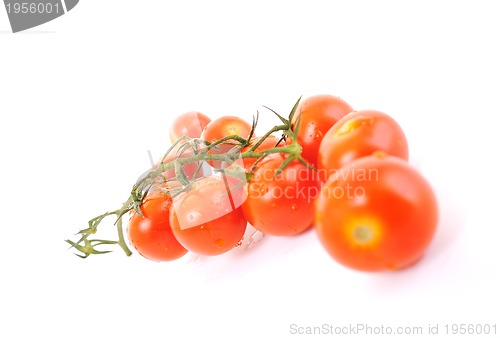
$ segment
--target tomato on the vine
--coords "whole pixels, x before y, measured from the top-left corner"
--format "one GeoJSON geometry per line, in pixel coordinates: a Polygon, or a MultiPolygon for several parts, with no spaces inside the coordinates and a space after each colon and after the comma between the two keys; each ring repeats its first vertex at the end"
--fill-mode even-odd
{"type": "Polygon", "coordinates": [[[278,170],[288,156],[281,153],[266,156],[257,166],[247,187],[247,198],[243,205],[243,212],[248,221],[257,229],[266,234],[280,236],[286,236],[298,234],[309,228],[313,224],[314,210],[313,202],[319,193],[319,181],[315,172],[296,160],[288,164],[279,175],[278,170]]]}
{"type": "Polygon", "coordinates": [[[169,216],[171,204],[170,195],[162,189],[154,186],[148,193],[143,202],[140,208],[144,217],[134,211],[130,212],[131,216],[127,231],[129,240],[133,247],[143,256],[148,259],[155,261],[169,261],[177,259],[185,255],[187,251],[178,241],[174,236],[170,227],[169,216]]]}
{"type": "Polygon", "coordinates": [[[174,235],[181,244],[189,250],[202,255],[217,255],[228,251],[237,246],[244,234],[247,222],[242,213],[241,206],[244,196],[243,185],[241,181],[224,176],[205,177],[193,182],[187,191],[174,198],[173,206],[170,215],[170,223],[174,235]]]}
{"type": "MultiPolygon", "coordinates": [[[[187,179],[191,180],[195,178],[199,178],[204,176],[204,161],[196,161],[179,166],[177,171],[178,173],[181,169],[187,179]]],[[[187,159],[195,155],[194,149],[189,149],[181,153],[177,146],[176,149],[172,150],[166,157],[163,162],[164,164],[168,164],[172,162],[177,159],[187,159]]],[[[163,172],[162,175],[166,180],[172,180],[176,177],[177,173],[175,168],[172,168],[163,172]]],[[[154,169],[158,167],[158,163],[152,168],[154,169]]]]}
{"type": "MultiPolygon", "coordinates": [[[[246,139],[249,135],[251,130],[251,125],[241,118],[234,116],[223,116],[212,121],[205,127],[201,135],[201,138],[209,142],[213,142],[229,136],[239,136],[246,139]]],[[[239,153],[239,149],[237,148],[238,142],[234,140],[229,140],[223,144],[218,144],[215,148],[210,149],[209,154],[215,155],[220,154],[224,154],[232,152],[239,153]]],[[[210,165],[216,168],[220,168],[224,165],[221,161],[215,160],[213,161],[209,161],[210,165]]]]}
{"type": "Polygon", "coordinates": [[[404,268],[414,263],[421,257],[431,241],[436,230],[438,219],[438,208],[436,198],[427,180],[404,160],[378,152],[374,155],[361,158],[342,168],[328,180],[316,202],[315,225],[320,241],[332,257],[342,264],[350,268],[365,271],[395,270],[404,268]]]}
{"type": "Polygon", "coordinates": [[[270,109],[280,120],[260,137],[254,135],[257,125],[257,115],[251,124],[237,116],[224,116],[213,120],[198,112],[187,112],[174,119],[168,132],[173,145],[161,159],[138,178],[127,198],[116,210],[107,212],[89,220],[87,228],[80,230],[76,241],[66,240],[82,257],[109,252],[101,249],[103,245],[118,245],[128,257],[132,252],[127,245],[123,230],[123,216],[129,211],[130,219],[126,232],[130,243],[140,255],[155,261],[168,261],[180,258],[188,252],[210,256],[226,253],[243,243],[243,236],[257,240],[255,235],[290,236],[302,233],[313,226],[324,248],[336,260],[347,267],[364,271],[396,270],[410,266],[420,259],[434,236],[438,221],[438,206],[432,188],[422,175],[408,164],[408,145],[404,132],[394,119],[381,112],[372,110],[356,111],[345,101],[332,95],[317,95],[296,102],[288,119],[270,109]],[[119,240],[98,239],[93,236],[102,220],[113,215],[119,240]],[[283,133],[281,139],[274,137],[279,132],[283,133]]]}
{"type": "Polygon", "coordinates": [[[341,167],[348,164],[358,158],[370,155],[376,151],[381,151],[389,155],[399,157],[408,161],[408,145],[405,134],[400,126],[393,118],[386,114],[375,110],[363,110],[361,111],[351,112],[339,120],[324,136],[320,144],[318,156],[318,167],[322,173],[322,179],[326,180],[329,175],[324,173],[330,171],[333,173],[341,167]]]}
{"type": "Polygon", "coordinates": [[[330,95],[316,95],[306,99],[300,104],[296,113],[293,118],[292,123],[295,128],[300,117],[300,124],[298,134],[298,143],[303,147],[302,157],[315,166],[317,162],[318,151],[320,143],[325,133],[341,118],[353,110],[351,106],[346,102],[338,97],[330,95]]]}
{"type": "MultiPolygon", "coordinates": [[[[278,144],[279,139],[272,135],[270,135],[262,141],[262,143],[253,151],[260,152],[276,147],[280,147],[284,146],[284,142],[281,142],[278,144]]],[[[257,160],[257,158],[244,158],[243,161],[244,168],[247,170],[251,169],[257,160]]],[[[256,137],[251,140],[250,145],[249,145],[241,149],[242,154],[250,150],[255,144],[261,140],[261,137],[256,137]]]]}
{"type": "Polygon", "coordinates": [[[183,136],[187,136],[191,138],[199,138],[205,126],[208,125],[211,120],[209,117],[201,113],[192,111],[194,112],[188,112],[178,115],[173,121],[170,127],[169,132],[171,142],[174,143],[179,137],[183,136]]]}
{"type": "Polygon", "coordinates": [[[201,134],[201,138],[207,141],[212,142],[228,136],[235,135],[245,138],[249,136],[251,129],[251,125],[247,122],[239,117],[233,116],[223,116],[212,121],[207,125],[206,125],[201,134]]]}

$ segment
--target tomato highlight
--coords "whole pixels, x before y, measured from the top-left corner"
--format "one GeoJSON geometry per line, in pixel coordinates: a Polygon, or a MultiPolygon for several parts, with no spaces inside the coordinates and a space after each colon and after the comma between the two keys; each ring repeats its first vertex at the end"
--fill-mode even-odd
{"type": "Polygon", "coordinates": [[[244,198],[244,191],[241,185],[238,185],[238,180],[232,181],[220,176],[211,176],[195,181],[187,191],[174,198],[173,205],[170,215],[170,223],[174,235],[181,244],[189,250],[202,255],[218,255],[233,249],[241,240],[245,231],[247,222],[240,208],[244,198]]]}
{"type": "Polygon", "coordinates": [[[364,110],[362,111],[352,112],[343,117],[333,126],[328,131],[320,143],[318,155],[318,168],[320,169],[322,180],[325,181],[331,174],[341,167],[346,165],[358,158],[370,155],[378,151],[407,160],[409,156],[408,145],[405,134],[397,122],[387,114],[378,111],[370,110],[364,110]]]}
{"type": "Polygon", "coordinates": [[[137,251],[144,257],[150,260],[157,261],[171,261],[179,258],[185,255],[187,251],[177,240],[174,236],[170,227],[169,217],[170,209],[172,204],[170,195],[162,190],[167,187],[162,185],[163,189],[158,186],[150,190],[147,196],[141,206],[142,215],[132,210],[128,227],[128,237],[130,242],[137,251]]]}
{"type": "Polygon", "coordinates": [[[318,150],[321,142],[324,136],[333,125],[344,116],[353,110],[351,106],[346,102],[338,97],[330,95],[316,95],[305,99],[300,105],[298,111],[293,118],[292,123],[295,129],[300,122],[298,130],[298,142],[303,148],[302,153],[303,157],[313,165],[317,164],[318,150]]]}

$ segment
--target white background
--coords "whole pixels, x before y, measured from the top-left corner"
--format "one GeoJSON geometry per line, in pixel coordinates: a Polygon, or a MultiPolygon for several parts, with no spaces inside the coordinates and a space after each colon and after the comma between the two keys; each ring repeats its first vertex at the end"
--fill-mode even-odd
{"type": "MultiPolygon", "coordinates": [[[[12,34],[4,9],[0,7],[0,139],[1,153],[0,310],[0,337],[258,337],[291,337],[290,325],[322,325],[423,326],[439,324],[443,334],[445,324],[494,323],[500,332],[499,309],[499,168],[498,164],[500,93],[500,26],[496,1],[285,1],[281,2],[162,1],[82,0],[71,12],[54,21],[22,33],[12,34]],[[397,273],[362,274],[340,267],[322,250],[313,231],[294,238],[265,238],[258,246],[219,257],[199,259],[189,255],[177,262],[160,264],[147,261],[136,254],[128,258],[120,251],[83,260],[75,257],[64,240],[83,227],[92,216],[121,206],[136,178],[149,166],[148,149],[157,158],[168,145],[168,124],[177,113],[196,109],[214,117],[230,114],[248,118],[264,104],[286,114],[300,95],[308,96],[320,93],[339,95],[357,109],[373,108],[393,115],[406,132],[410,144],[411,162],[432,182],[439,199],[441,215],[439,230],[425,258],[416,267],[397,273]]],[[[263,121],[271,127],[272,117],[263,121]]]]}

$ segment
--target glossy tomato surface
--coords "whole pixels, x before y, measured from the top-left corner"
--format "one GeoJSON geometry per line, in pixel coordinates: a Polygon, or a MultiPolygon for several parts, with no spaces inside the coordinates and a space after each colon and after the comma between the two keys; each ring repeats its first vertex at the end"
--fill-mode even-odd
{"type": "Polygon", "coordinates": [[[199,138],[202,132],[206,125],[211,121],[209,117],[199,112],[193,112],[187,112],[179,115],[173,120],[169,130],[170,140],[173,144],[180,136],[187,136],[191,138],[199,138]]]}
{"type": "Polygon", "coordinates": [[[193,183],[187,191],[174,198],[173,206],[170,215],[170,221],[173,233],[180,243],[189,250],[202,255],[216,255],[224,253],[234,248],[241,240],[245,231],[247,222],[240,207],[244,198],[244,189],[241,181],[229,177],[211,176],[200,179],[193,183]]]}
{"type": "Polygon", "coordinates": [[[316,203],[315,226],[319,239],[330,255],[340,263],[350,268],[365,271],[396,270],[411,265],[421,257],[434,236],[438,221],[438,206],[433,190],[425,178],[405,161],[399,158],[384,155],[380,153],[376,156],[370,156],[361,158],[344,167],[326,183],[316,203]]]}
{"type": "Polygon", "coordinates": [[[170,227],[169,215],[171,204],[170,196],[160,189],[156,190],[152,188],[141,205],[141,211],[144,217],[131,210],[131,218],[127,230],[129,241],[136,250],[140,254],[146,258],[155,261],[169,261],[177,259],[184,255],[188,252],[178,241],[174,236],[170,227]]]}
{"type": "Polygon", "coordinates": [[[314,199],[319,195],[319,183],[316,173],[296,160],[290,163],[279,175],[278,170],[286,158],[284,154],[271,154],[264,159],[257,166],[247,187],[247,198],[243,205],[243,212],[248,221],[257,229],[266,234],[278,236],[287,236],[299,234],[307,229],[312,225],[314,214],[314,199]]]}
{"type": "Polygon", "coordinates": [[[320,144],[318,156],[318,167],[321,171],[323,181],[328,177],[327,172],[333,172],[343,166],[348,164],[358,158],[370,155],[377,151],[381,151],[389,155],[396,156],[408,161],[408,145],[406,137],[402,129],[399,125],[393,118],[386,114],[375,110],[362,110],[364,111],[351,112],[339,120],[324,136],[320,144]]]}
{"type": "Polygon", "coordinates": [[[292,123],[296,127],[300,117],[300,122],[298,136],[298,143],[303,147],[302,155],[307,161],[314,165],[317,163],[318,150],[322,139],[329,129],[339,120],[344,116],[353,110],[349,104],[340,98],[332,95],[316,95],[305,99],[299,106],[297,112],[294,116],[292,123]]]}
{"type": "Polygon", "coordinates": [[[251,130],[251,125],[247,122],[241,118],[234,116],[224,116],[211,121],[203,130],[201,136],[204,140],[211,142],[215,141],[227,136],[233,135],[237,135],[246,138],[248,137],[251,130]]]}
{"type": "MultiPolygon", "coordinates": [[[[200,138],[212,143],[223,138],[230,136],[239,136],[246,139],[249,135],[251,130],[251,125],[241,118],[234,116],[224,116],[214,120],[205,127],[200,138]]],[[[221,144],[220,144],[209,150],[209,154],[220,155],[231,153],[240,154],[239,142],[235,140],[228,140],[221,144]]],[[[211,160],[209,162],[211,166],[218,169],[223,168],[228,165],[227,161],[211,160]]]]}

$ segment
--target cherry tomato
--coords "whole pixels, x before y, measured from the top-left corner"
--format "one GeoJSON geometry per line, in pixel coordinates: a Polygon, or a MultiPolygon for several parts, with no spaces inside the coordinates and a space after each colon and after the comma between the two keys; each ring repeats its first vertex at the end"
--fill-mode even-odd
{"type": "Polygon", "coordinates": [[[328,180],[316,202],[315,225],[319,239],[330,255],[336,260],[349,268],[365,271],[398,270],[413,264],[421,257],[434,236],[438,220],[438,206],[432,188],[423,176],[402,159],[378,152],[373,156],[363,157],[342,168],[328,180]]]}
{"type": "Polygon", "coordinates": [[[233,116],[223,116],[212,121],[207,125],[205,126],[200,137],[207,141],[212,142],[227,136],[233,135],[237,135],[246,138],[248,137],[251,130],[251,125],[247,122],[239,117],[233,116]]]}
{"type": "MultiPolygon", "coordinates": [[[[275,147],[280,147],[284,146],[284,141],[277,145],[279,139],[273,135],[269,135],[254,151],[261,152],[275,147]]],[[[250,170],[257,160],[257,158],[244,158],[243,161],[244,168],[247,170],[250,170]]],[[[260,141],[261,137],[256,137],[251,140],[250,145],[241,149],[242,154],[250,150],[256,143],[260,141]]]]}
{"type": "Polygon", "coordinates": [[[396,121],[386,114],[378,111],[370,110],[365,110],[350,113],[339,120],[324,136],[320,144],[318,156],[318,166],[323,180],[327,179],[330,173],[358,158],[369,155],[376,151],[382,151],[389,155],[396,156],[408,161],[408,145],[404,132],[396,121]]]}
{"type": "MultiPolygon", "coordinates": [[[[236,135],[245,138],[249,136],[251,129],[251,125],[241,118],[233,116],[224,116],[210,122],[204,129],[201,136],[205,141],[212,142],[216,141],[228,136],[236,135]]],[[[224,144],[220,144],[210,150],[208,154],[214,154],[239,153],[238,142],[234,140],[229,140],[224,144]]],[[[227,164],[220,161],[209,161],[210,165],[217,169],[222,168],[227,164]]]]}
{"type": "Polygon", "coordinates": [[[200,137],[204,127],[210,123],[210,118],[203,114],[198,112],[187,112],[177,116],[173,121],[170,128],[169,133],[171,142],[173,143],[180,137],[185,135],[191,138],[198,138],[200,137]]]}
{"type": "Polygon", "coordinates": [[[131,210],[130,221],[127,230],[129,240],[131,244],[137,251],[140,254],[146,258],[155,261],[171,261],[179,258],[185,255],[187,251],[178,241],[174,236],[170,227],[169,216],[169,211],[171,204],[170,196],[162,190],[156,190],[152,187],[141,206],[141,210],[144,217],[131,210]]]}
{"type": "MultiPolygon", "coordinates": [[[[203,161],[196,161],[194,162],[188,163],[181,166],[182,170],[188,179],[190,180],[204,176],[205,172],[208,172],[204,166],[205,165],[203,161]]],[[[177,149],[173,149],[163,161],[166,165],[178,158],[187,158],[195,156],[195,152],[191,149],[181,152],[177,149]]],[[[170,180],[176,177],[176,173],[175,168],[164,171],[162,175],[168,180],[170,180]]],[[[153,167],[155,168],[159,165],[157,164],[153,167]]]]}
{"type": "Polygon", "coordinates": [[[280,236],[286,236],[298,234],[309,228],[313,224],[314,210],[313,201],[319,194],[320,188],[316,173],[297,161],[292,161],[281,173],[275,175],[287,156],[280,153],[269,155],[258,164],[251,180],[247,186],[247,198],[243,205],[243,212],[248,221],[257,229],[266,234],[280,236]]]}
{"type": "Polygon", "coordinates": [[[298,135],[298,142],[303,147],[302,156],[311,164],[316,165],[319,146],[324,135],[339,119],[353,110],[351,106],[343,100],[337,97],[329,95],[318,95],[307,98],[300,104],[294,117],[292,123],[295,127],[300,116],[300,123],[298,135]]]}
{"type": "Polygon", "coordinates": [[[241,208],[242,201],[244,197],[242,185],[237,185],[235,181],[219,176],[209,176],[193,182],[189,190],[174,198],[173,206],[170,215],[170,222],[173,233],[180,243],[189,250],[202,255],[216,255],[224,253],[235,247],[241,240],[245,231],[247,222],[243,215],[241,208]]]}

